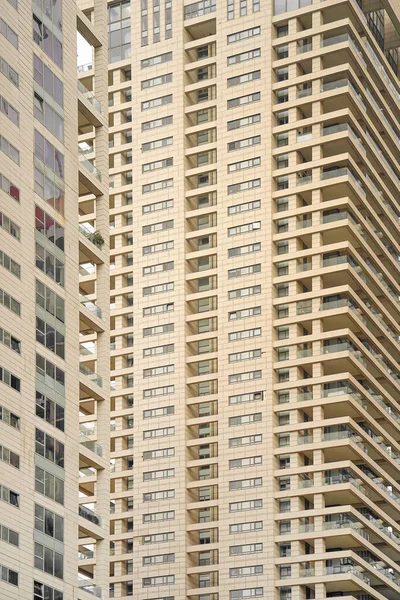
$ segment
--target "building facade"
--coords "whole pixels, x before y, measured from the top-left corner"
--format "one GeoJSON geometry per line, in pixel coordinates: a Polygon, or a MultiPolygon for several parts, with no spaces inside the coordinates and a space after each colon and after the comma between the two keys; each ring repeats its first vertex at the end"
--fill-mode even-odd
{"type": "Polygon", "coordinates": [[[203,0],[193,3],[125,0],[108,4],[109,64],[111,391],[111,513],[110,597],[145,599],[239,600],[257,597],[273,600],[323,599],[340,596],[350,600],[391,600],[399,596],[400,487],[399,324],[399,96],[398,59],[400,6],[397,1],[334,0],[316,1],[203,0]]]}
{"type": "Polygon", "coordinates": [[[109,289],[108,256],[107,57],[106,6],[81,5],[85,12],[70,0],[51,1],[0,0],[0,326],[0,565],[0,598],[6,600],[83,600],[108,595],[109,515],[109,340],[108,317],[109,289]],[[98,68],[86,87],[77,77],[77,28],[93,46],[94,64],[98,68]],[[81,128],[95,140],[96,154],[89,160],[77,150],[81,128]],[[84,226],[86,213],[95,222],[96,236],[84,226]],[[95,349],[90,358],[82,351],[88,338],[95,349]]]}

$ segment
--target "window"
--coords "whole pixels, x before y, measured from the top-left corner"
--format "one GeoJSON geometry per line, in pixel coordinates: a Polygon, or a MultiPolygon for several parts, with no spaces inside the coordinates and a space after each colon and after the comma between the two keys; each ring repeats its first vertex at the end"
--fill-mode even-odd
{"type": "Polygon", "coordinates": [[[11,529],[4,525],[0,525],[0,540],[17,547],[19,546],[19,533],[11,529]]]}
{"type": "Polygon", "coordinates": [[[250,457],[239,459],[233,459],[229,461],[229,469],[239,469],[262,464],[262,456],[256,456],[254,457],[250,457]]]}
{"type": "Polygon", "coordinates": [[[172,179],[168,179],[148,184],[143,185],[142,188],[142,193],[148,193],[157,191],[171,187],[173,187],[173,182],[175,181],[171,178],[172,179]]]}
{"type": "Polygon", "coordinates": [[[49,510],[35,503],[35,530],[39,531],[61,542],[64,542],[64,519],[60,516],[49,510]]]}
{"type": "Polygon", "coordinates": [[[167,490],[165,490],[143,494],[143,502],[149,502],[161,500],[166,500],[175,498],[175,490],[171,489],[167,490]]]}
{"type": "Polygon", "coordinates": [[[261,165],[261,157],[256,157],[254,158],[245,160],[234,163],[229,164],[228,167],[228,173],[231,173],[247,169],[256,167],[261,165]]]}
{"type": "Polygon", "coordinates": [[[163,147],[169,146],[173,144],[173,136],[169,136],[171,137],[168,137],[156,140],[142,144],[142,152],[145,152],[149,151],[163,147]]]}
{"type": "Polygon", "coordinates": [[[21,317],[21,304],[17,300],[1,289],[0,290],[0,304],[7,308],[17,315],[21,317]]]}
{"type": "Polygon", "coordinates": [[[169,230],[174,228],[174,220],[172,219],[173,220],[169,220],[152,224],[146,225],[142,227],[142,233],[143,235],[169,230]]]}
{"type": "Polygon", "coordinates": [[[146,214],[150,213],[169,209],[174,207],[174,201],[175,200],[171,199],[170,200],[162,201],[142,206],[142,214],[146,214]]]}
{"type": "Polygon", "coordinates": [[[0,485],[0,499],[5,502],[17,508],[19,508],[20,502],[20,494],[8,488],[3,485],[0,485]]]}
{"type": "Polygon", "coordinates": [[[49,251],[43,246],[40,243],[36,242],[35,246],[36,250],[36,266],[51,279],[64,288],[64,262],[58,259],[53,253],[49,251]]]}
{"type": "MultiPolygon", "coordinates": [[[[143,111],[151,109],[156,108],[170,104],[173,102],[173,95],[169,94],[161,97],[141,102],[141,110],[143,111]]],[[[157,119],[157,122],[162,121],[162,119],[157,119]]],[[[156,128],[148,126],[148,129],[156,128]]],[[[165,117],[171,119],[172,124],[172,117],[165,117]]],[[[161,124],[156,127],[162,126],[161,124]]],[[[166,124],[168,123],[161,123],[166,124]]],[[[155,121],[152,122],[155,123],[155,121]]]]}
{"type": "Polygon", "coordinates": [[[240,512],[248,510],[255,510],[263,507],[263,501],[262,499],[258,499],[256,500],[251,500],[247,501],[237,502],[230,503],[229,508],[230,512],[240,512]]]}
{"type": "Polygon", "coordinates": [[[163,159],[156,161],[148,163],[142,165],[142,173],[152,172],[153,171],[162,169],[173,165],[173,158],[166,158],[168,159],[163,159]]]}
{"type": "Polygon", "coordinates": [[[240,183],[229,185],[227,189],[228,195],[231,195],[239,193],[243,193],[257,188],[261,186],[261,179],[253,179],[255,180],[251,180],[240,183]]]}
{"type": "Polygon", "coordinates": [[[172,478],[175,476],[175,469],[161,469],[163,470],[158,470],[154,471],[146,472],[143,473],[143,481],[148,481],[161,479],[172,478]]]}
{"type": "Polygon", "coordinates": [[[36,454],[45,458],[56,465],[63,469],[64,467],[64,444],[60,442],[48,434],[36,428],[36,435],[35,450],[36,454]]]}
{"type": "Polygon", "coordinates": [[[18,48],[18,36],[16,32],[1,18],[0,19],[0,32],[17,50],[18,48]]]}
{"type": "Polygon", "coordinates": [[[250,72],[245,74],[229,78],[228,77],[227,84],[227,88],[232,87],[243,84],[260,79],[261,77],[261,70],[250,72]]]}
{"type": "Polygon", "coordinates": [[[34,55],[34,79],[43,90],[48,94],[62,107],[63,105],[63,83],[43,62],[40,58],[34,55]]]}
{"type": "Polygon", "coordinates": [[[14,184],[10,182],[10,180],[0,173],[0,189],[2,190],[12,198],[18,202],[20,201],[20,190],[14,184]]]}
{"type": "Polygon", "coordinates": [[[159,512],[144,514],[143,517],[143,523],[159,522],[161,521],[174,520],[175,518],[175,512],[176,511],[172,510],[171,511],[167,511],[159,512]]]}
{"type": "Polygon", "coordinates": [[[162,533],[142,536],[142,543],[145,544],[160,543],[164,543],[172,541],[174,541],[175,537],[175,533],[173,532],[169,532],[165,533],[162,533]]]}
{"type": "Polygon", "coordinates": [[[227,126],[228,131],[248,126],[257,123],[261,122],[261,115],[259,114],[255,114],[247,117],[243,117],[235,120],[228,121],[227,126]]]}
{"type": "Polygon", "coordinates": [[[63,555],[35,541],[34,556],[34,566],[38,569],[56,577],[62,579],[63,577],[63,555]]]}
{"type": "Polygon", "coordinates": [[[170,416],[174,414],[174,406],[166,406],[168,407],[164,407],[153,409],[148,409],[143,411],[143,419],[155,418],[159,417],[170,416]]]}
{"type": "Polygon", "coordinates": [[[237,332],[233,332],[229,334],[229,341],[235,341],[244,339],[248,339],[254,337],[258,337],[262,335],[262,331],[261,327],[257,327],[259,328],[254,328],[246,330],[239,331],[237,332]]]}
{"type": "Polygon", "coordinates": [[[18,278],[22,277],[21,276],[21,268],[19,264],[6,254],[2,251],[0,251],[0,265],[7,270],[12,274],[18,278]]]}
{"type": "Polygon", "coordinates": [[[18,165],[19,165],[20,161],[20,154],[18,150],[3,137],[5,136],[0,136],[0,150],[5,154],[14,162],[18,165]]]}
{"type": "Polygon", "coordinates": [[[15,414],[8,409],[0,405],[0,421],[1,421],[20,432],[20,417],[15,414]]]}
{"type": "Polygon", "coordinates": [[[251,402],[259,401],[264,399],[264,393],[260,391],[256,391],[258,392],[253,392],[244,394],[229,396],[229,403],[230,405],[246,403],[251,402]]]}
{"type": "Polygon", "coordinates": [[[3,565],[0,565],[0,579],[4,582],[18,587],[19,583],[18,579],[19,577],[19,573],[3,565]]]}
{"type": "Polygon", "coordinates": [[[261,543],[257,543],[253,544],[249,544],[230,546],[229,549],[229,554],[232,556],[241,555],[245,554],[258,553],[263,551],[263,544],[261,543]]]}
{"type": "Polygon", "coordinates": [[[171,585],[175,583],[175,576],[173,575],[165,575],[167,576],[163,576],[147,577],[142,579],[142,586],[145,587],[157,586],[166,585],[171,585]]]}
{"type": "Polygon", "coordinates": [[[162,325],[145,328],[143,330],[143,337],[146,337],[154,335],[158,335],[168,333],[170,333],[174,331],[174,323],[170,323],[168,324],[162,325]]]}
{"type": "Polygon", "coordinates": [[[167,62],[168,62],[172,60],[172,52],[166,52],[168,53],[161,54],[156,56],[141,60],[141,69],[150,67],[167,62]]]}
{"type": "Polygon", "coordinates": [[[165,427],[163,428],[143,431],[143,439],[152,439],[171,436],[175,435],[175,427],[165,427]]]}
{"type": "Polygon", "coordinates": [[[172,312],[174,309],[174,303],[167,303],[163,304],[147,307],[143,309],[143,316],[147,316],[169,312],[172,312]]]}
{"type": "Polygon", "coordinates": [[[169,458],[175,455],[175,449],[173,448],[161,448],[163,449],[158,449],[150,451],[147,451],[143,452],[143,460],[152,460],[156,459],[169,458]]]}
{"type": "Polygon", "coordinates": [[[39,467],[35,465],[35,490],[39,493],[51,499],[60,504],[64,504],[64,481],[50,473],[39,467]]]}
{"type": "MultiPolygon", "coordinates": [[[[34,41],[61,70],[63,66],[63,54],[62,43],[54,33],[33,13],[33,39],[34,41]]],[[[58,3],[53,3],[53,7],[57,5],[60,6],[61,3],[57,2],[58,3]]]]}
{"type": "Polygon", "coordinates": [[[234,299],[255,295],[257,295],[261,293],[261,285],[256,285],[258,286],[252,286],[229,291],[228,294],[228,299],[234,299]]]}
{"type": "Polygon", "coordinates": [[[168,262],[151,265],[142,269],[143,276],[150,275],[157,273],[159,273],[172,270],[174,269],[174,261],[168,261],[168,262]]]}
{"type": "Polygon", "coordinates": [[[41,583],[37,581],[34,581],[34,596],[33,600],[63,600],[63,592],[57,590],[45,584],[41,583]]]}
{"type": "Polygon", "coordinates": [[[44,167],[48,167],[52,170],[54,174],[62,180],[64,179],[64,155],[58,150],[42,135],[36,130],[34,130],[34,140],[35,144],[34,151],[35,156],[44,164],[44,167]]]}
{"type": "Polygon", "coordinates": [[[250,266],[233,269],[228,270],[228,278],[231,279],[250,275],[261,272],[261,264],[257,264],[253,265],[250,265],[250,266]]]}
{"type": "Polygon", "coordinates": [[[163,293],[174,290],[174,282],[167,282],[167,283],[150,286],[143,288],[143,296],[147,296],[156,294],[161,293],[163,293]]]}
{"type": "MultiPolygon", "coordinates": [[[[311,4],[311,0],[274,0],[274,15],[282,14],[286,12],[295,10],[306,7],[311,4]]],[[[279,31],[278,34],[279,37],[279,31]]]]}
{"type": "Polygon", "coordinates": [[[257,93],[254,93],[238,97],[227,101],[227,107],[228,109],[235,108],[241,106],[245,106],[252,103],[260,101],[261,97],[261,93],[259,92],[255,92],[257,93]]]}
{"type": "Polygon", "coordinates": [[[227,36],[227,40],[228,44],[234,43],[243,40],[245,40],[252,37],[260,35],[261,31],[261,27],[257,26],[259,27],[256,27],[244,30],[231,34],[227,36]]]}
{"type": "Polygon", "coordinates": [[[150,87],[155,87],[163,84],[172,82],[173,77],[172,73],[169,73],[164,75],[141,81],[141,88],[142,90],[152,88],[150,87]]]}
{"type": "Polygon", "coordinates": [[[63,299],[49,288],[38,280],[36,280],[36,306],[39,307],[53,316],[62,323],[66,322],[65,321],[65,303],[63,299]]]}
{"type": "Polygon", "coordinates": [[[64,120],[43,98],[38,92],[34,92],[34,117],[40,121],[56,138],[62,142],[64,141],[64,120]]]}
{"type": "Polygon", "coordinates": [[[129,58],[131,53],[131,25],[130,20],[131,10],[130,1],[128,0],[127,1],[115,3],[108,6],[108,19],[109,23],[108,27],[109,33],[109,39],[108,43],[109,51],[109,63],[112,63],[129,58]]]}
{"type": "Polygon", "coordinates": [[[65,408],[53,400],[47,397],[40,391],[36,390],[36,415],[50,424],[62,431],[64,431],[65,427],[65,408]]]}
{"type": "Polygon", "coordinates": [[[0,73],[1,73],[14,85],[18,88],[19,86],[19,76],[17,72],[1,57],[0,58],[0,73]]]}
{"type": "Polygon", "coordinates": [[[227,57],[227,65],[239,64],[248,60],[250,60],[261,56],[261,48],[259,48],[248,51],[227,57]]]}
{"type": "Polygon", "coordinates": [[[229,592],[230,596],[230,600],[239,600],[247,598],[262,597],[263,597],[263,588],[246,588],[248,589],[233,590],[229,592]]]}
{"type": "Polygon", "coordinates": [[[13,123],[18,127],[19,127],[19,113],[4,97],[0,96],[0,111],[13,123]]]}
{"type": "Polygon", "coordinates": [[[262,442],[262,434],[257,434],[255,435],[238,437],[236,438],[230,438],[229,443],[229,447],[232,448],[240,447],[250,445],[254,445],[262,442]]]}
{"type": "Polygon", "coordinates": [[[200,0],[200,1],[184,6],[184,20],[189,19],[205,15],[215,11],[216,9],[216,0],[200,0]]]}
{"type": "Polygon", "coordinates": [[[233,426],[249,424],[262,421],[262,414],[260,413],[252,413],[254,414],[249,414],[245,415],[230,417],[229,420],[229,426],[233,426]]]}
{"type": "Polygon", "coordinates": [[[243,361],[248,360],[253,360],[261,357],[262,353],[261,349],[257,349],[255,350],[251,350],[234,353],[228,355],[228,359],[230,363],[234,363],[243,361]]]}
{"type": "Polygon", "coordinates": [[[245,309],[234,311],[229,312],[228,317],[229,315],[229,320],[238,320],[243,318],[247,318],[253,316],[257,316],[261,314],[261,308],[262,307],[258,306],[257,307],[253,307],[248,309],[245,309]]]}
{"type": "Polygon", "coordinates": [[[165,117],[152,120],[145,122],[142,123],[141,127],[142,131],[146,131],[161,127],[172,124],[173,122],[173,116],[169,116],[165,117]]]}
{"type": "Polygon", "coordinates": [[[15,390],[19,392],[21,391],[21,380],[10,372],[4,368],[0,367],[0,382],[1,382],[15,390]]]}
{"type": "Polygon", "coordinates": [[[19,469],[20,465],[20,459],[19,455],[7,448],[7,447],[0,445],[0,460],[5,463],[17,469],[19,469]]]}

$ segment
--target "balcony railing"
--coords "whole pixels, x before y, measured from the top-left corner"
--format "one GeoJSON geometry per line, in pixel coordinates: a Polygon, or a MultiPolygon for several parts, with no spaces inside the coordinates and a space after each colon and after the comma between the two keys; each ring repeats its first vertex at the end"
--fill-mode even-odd
{"type": "Polygon", "coordinates": [[[83,224],[79,224],[79,231],[96,246],[101,249],[104,244],[104,239],[98,231],[95,231],[93,226],[88,223],[83,224]]]}
{"type": "Polygon", "coordinates": [[[102,181],[102,176],[99,170],[87,159],[82,151],[78,149],[78,159],[80,163],[84,166],[84,168],[100,182],[102,181]]]}
{"type": "Polygon", "coordinates": [[[80,433],[79,437],[79,441],[81,445],[95,453],[97,456],[102,457],[103,452],[102,451],[102,447],[96,442],[89,439],[82,433],[80,433]]]}
{"type": "Polygon", "coordinates": [[[94,107],[97,110],[101,113],[102,112],[102,108],[100,103],[94,94],[86,88],[86,87],[79,79],[78,82],[78,89],[82,94],[94,107]]]}
{"type": "Polygon", "coordinates": [[[91,381],[100,387],[103,387],[103,382],[101,376],[100,376],[91,369],[85,365],[81,364],[80,365],[80,373],[87,377],[91,381]]]}
{"type": "Polygon", "coordinates": [[[93,312],[97,317],[101,319],[102,317],[102,312],[100,308],[92,301],[84,295],[80,295],[80,303],[87,309],[91,312],[93,312]]]}
{"type": "Polygon", "coordinates": [[[92,510],[82,505],[79,505],[79,515],[92,523],[98,526],[101,526],[101,519],[100,515],[98,515],[92,510]]]}
{"type": "Polygon", "coordinates": [[[85,581],[78,581],[78,588],[88,593],[93,595],[98,598],[102,598],[102,588],[94,584],[88,583],[85,581]]]}
{"type": "Polygon", "coordinates": [[[364,573],[358,570],[352,565],[339,565],[335,566],[325,567],[325,574],[328,575],[349,574],[353,574],[369,585],[370,583],[370,578],[364,573]]]}
{"type": "Polygon", "coordinates": [[[85,72],[89,71],[93,69],[93,64],[91,63],[86,63],[84,64],[78,65],[77,68],[78,72],[85,72]]]}

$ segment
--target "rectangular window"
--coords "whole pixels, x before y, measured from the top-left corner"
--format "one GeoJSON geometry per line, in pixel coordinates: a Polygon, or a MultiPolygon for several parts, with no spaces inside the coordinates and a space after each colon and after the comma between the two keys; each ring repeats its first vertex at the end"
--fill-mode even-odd
{"type": "Polygon", "coordinates": [[[143,419],[158,418],[173,415],[175,411],[174,410],[174,406],[172,405],[173,406],[160,407],[162,408],[148,409],[143,411],[143,419]]]}
{"type": "Polygon", "coordinates": [[[164,427],[166,428],[162,428],[150,430],[145,430],[143,433],[143,439],[152,439],[172,436],[175,435],[175,427],[164,427]]]}
{"type": "Polygon", "coordinates": [[[151,513],[143,515],[143,523],[148,523],[164,521],[170,520],[174,520],[175,518],[175,512],[176,511],[172,510],[171,511],[167,511],[151,513]]]}
{"type": "Polygon", "coordinates": [[[35,530],[39,531],[61,542],[64,542],[64,519],[60,516],[48,509],[37,504],[35,504],[35,525],[34,523],[35,530]]]}
{"type": "Polygon", "coordinates": [[[163,449],[159,449],[148,451],[143,452],[143,460],[154,460],[158,459],[169,458],[175,456],[175,449],[173,448],[161,448],[163,449]]]}
{"type": "Polygon", "coordinates": [[[34,79],[43,90],[52,97],[59,106],[63,107],[63,83],[39,57],[34,54],[34,79]]]}
{"type": "Polygon", "coordinates": [[[258,264],[250,265],[250,266],[233,269],[228,270],[228,277],[229,279],[238,278],[240,277],[252,275],[256,273],[260,273],[261,271],[261,265],[260,263],[258,264]]]}
{"type": "Polygon", "coordinates": [[[16,491],[11,490],[3,485],[0,485],[0,499],[5,502],[17,508],[19,508],[20,504],[20,497],[19,493],[15,492],[16,491]]]}
{"type": "Polygon", "coordinates": [[[161,479],[172,478],[175,476],[175,469],[163,469],[161,470],[157,470],[143,473],[143,481],[149,481],[161,479]]]}
{"type": "Polygon", "coordinates": [[[174,394],[175,389],[173,384],[169,386],[164,386],[155,388],[147,389],[143,391],[143,398],[162,396],[174,394]]]}
{"type": "MultiPolygon", "coordinates": [[[[174,95],[170,94],[158,98],[150,99],[152,100],[143,101],[141,104],[141,110],[144,111],[155,108],[159,108],[166,105],[171,104],[173,101],[173,96],[174,95]]],[[[153,127],[149,127],[150,130],[153,127]]]]}
{"type": "Polygon", "coordinates": [[[236,395],[229,396],[229,404],[232,405],[240,404],[259,401],[264,399],[264,392],[260,391],[255,392],[247,393],[244,394],[236,395]]]}
{"type": "Polygon", "coordinates": [[[172,145],[173,143],[173,136],[169,136],[171,137],[168,137],[156,140],[142,144],[142,152],[145,152],[153,150],[172,145]]]}
{"type": "Polygon", "coordinates": [[[173,77],[172,73],[169,73],[164,75],[141,81],[141,88],[142,90],[147,89],[158,86],[163,84],[172,82],[173,77]]]}
{"type": "Polygon", "coordinates": [[[249,544],[232,546],[229,547],[229,554],[232,556],[247,554],[254,553],[258,553],[263,551],[263,544],[261,543],[257,543],[253,544],[249,544]]]}
{"type": "Polygon", "coordinates": [[[48,167],[58,177],[62,180],[64,179],[64,155],[58,150],[41,134],[35,129],[34,132],[34,143],[35,141],[34,152],[35,156],[40,160],[44,167],[48,167]]]}
{"type": "Polygon", "coordinates": [[[0,136],[0,150],[5,154],[14,162],[18,165],[20,164],[20,154],[18,150],[2,136],[0,136]]]}
{"type": "Polygon", "coordinates": [[[254,350],[249,350],[236,353],[232,353],[228,355],[229,364],[230,363],[235,363],[244,361],[249,360],[253,360],[259,358],[261,358],[262,353],[261,349],[256,349],[254,350]]]}
{"type": "Polygon", "coordinates": [[[20,227],[12,220],[8,217],[2,212],[0,212],[0,227],[5,231],[11,235],[13,237],[19,241],[20,241],[20,227]]]}
{"type": "Polygon", "coordinates": [[[0,289],[0,304],[14,313],[19,316],[21,316],[21,303],[4,291],[4,290],[0,289]]]}
{"type": "Polygon", "coordinates": [[[228,299],[233,299],[245,297],[255,295],[257,295],[261,293],[261,285],[256,285],[258,286],[253,286],[229,291],[228,294],[228,299]]]}
{"type": "Polygon", "coordinates": [[[36,416],[37,416],[63,432],[65,428],[65,408],[50,398],[46,397],[42,392],[36,390],[36,416]]]}
{"type": "Polygon", "coordinates": [[[143,378],[146,378],[156,376],[167,375],[173,373],[174,373],[175,369],[173,364],[168,364],[170,365],[166,365],[154,367],[143,369],[143,378]]]}
{"type": "Polygon", "coordinates": [[[258,328],[254,328],[230,333],[228,337],[229,341],[235,341],[249,339],[254,337],[258,337],[262,335],[262,328],[260,327],[256,327],[258,328]]]}
{"type": "Polygon", "coordinates": [[[19,86],[19,76],[17,72],[1,57],[0,58],[0,72],[14,85],[18,88],[19,86]]]}
{"type": "Polygon", "coordinates": [[[257,26],[249,29],[244,30],[231,34],[227,36],[227,43],[229,44],[244,40],[260,35],[261,31],[261,27],[257,26]]]}
{"type": "Polygon", "coordinates": [[[0,189],[4,191],[5,193],[18,202],[20,202],[20,190],[6,177],[0,173],[0,189]]]}
{"type": "Polygon", "coordinates": [[[42,495],[47,497],[51,499],[60,504],[64,504],[64,481],[50,473],[39,467],[35,465],[35,490],[42,495]]]}
{"type": "Polygon", "coordinates": [[[216,0],[198,0],[200,1],[184,6],[184,19],[186,20],[197,17],[203,16],[210,13],[215,12],[216,8],[216,0]]]}
{"type": "MultiPolygon", "coordinates": [[[[165,543],[170,542],[175,540],[175,533],[173,532],[168,532],[166,533],[161,533],[149,535],[142,536],[142,544],[165,543]]],[[[168,598],[164,599],[167,600],[171,600],[168,598]]]]}
{"type": "MultiPolygon", "coordinates": [[[[142,131],[146,131],[173,124],[173,116],[169,116],[165,117],[152,120],[145,122],[142,123],[141,127],[142,131]]],[[[143,107],[143,102],[142,105],[143,107]]]]}
{"type": "Polygon", "coordinates": [[[240,150],[257,145],[261,144],[261,137],[262,136],[259,135],[247,138],[246,138],[236,141],[228,143],[228,152],[239,150],[240,150]]]}
{"type": "Polygon", "coordinates": [[[229,376],[229,382],[230,384],[247,382],[248,381],[252,381],[257,379],[261,379],[262,375],[262,371],[260,370],[255,370],[257,371],[243,372],[245,373],[234,374],[229,376]]]}
{"type": "Polygon", "coordinates": [[[261,114],[259,113],[257,114],[256,114],[229,121],[228,120],[227,126],[227,130],[229,131],[248,126],[261,122],[261,114]]]}
{"type": "Polygon", "coordinates": [[[261,157],[257,157],[249,159],[229,164],[228,165],[228,173],[231,173],[256,167],[261,165],[261,157]]]}
{"type": "Polygon", "coordinates": [[[173,270],[174,268],[174,261],[167,261],[169,262],[154,264],[156,265],[151,265],[142,269],[143,276],[150,275],[167,271],[173,270]]]}
{"type": "Polygon", "coordinates": [[[21,391],[21,380],[10,372],[4,368],[0,367],[0,382],[1,382],[15,390],[19,392],[21,391]]]}
{"type": "Polygon", "coordinates": [[[174,323],[170,323],[162,325],[145,328],[143,330],[143,337],[148,337],[150,336],[163,334],[170,333],[174,331],[174,323]]]}
{"type": "Polygon", "coordinates": [[[237,502],[230,503],[229,508],[230,512],[240,512],[248,510],[255,510],[263,507],[263,500],[261,499],[257,499],[255,500],[251,500],[247,501],[237,502]]]}
{"type": "MultiPolygon", "coordinates": [[[[62,43],[54,33],[33,13],[33,20],[32,24],[33,30],[33,40],[61,70],[63,67],[63,52],[62,43]]],[[[61,5],[61,2],[56,2],[52,6],[61,5]]]]}
{"type": "Polygon", "coordinates": [[[161,64],[167,62],[171,61],[173,56],[171,51],[163,54],[141,60],[141,69],[146,68],[161,64]]]}
{"type": "Polygon", "coordinates": [[[240,183],[229,185],[227,189],[228,195],[231,195],[239,193],[243,193],[260,187],[261,185],[261,179],[253,179],[255,180],[251,180],[240,183]]]}
{"type": "Polygon", "coordinates": [[[13,275],[20,279],[21,277],[21,266],[15,261],[10,257],[2,251],[0,251],[0,266],[1,266],[7,270],[13,275]]]}
{"type": "Polygon", "coordinates": [[[51,279],[64,288],[64,262],[60,260],[51,252],[39,243],[37,241],[35,245],[36,251],[36,266],[51,279]]]}
{"type": "Polygon", "coordinates": [[[235,108],[241,106],[245,106],[252,103],[260,101],[261,97],[261,93],[260,92],[257,92],[250,94],[231,99],[227,101],[227,108],[230,109],[235,108]]]}
{"type": "Polygon", "coordinates": [[[169,209],[174,207],[174,201],[175,200],[171,199],[170,200],[162,201],[142,206],[142,214],[148,214],[154,212],[156,212],[169,209]]]}
{"type": "Polygon", "coordinates": [[[1,18],[0,19],[0,32],[17,50],[18,48],[18,36],[16,32],[1,18]]]}
{"type": "Polygon", "coordinates": [[[143,185],[142,188],[142,194],[154,192],[161,190],[173,187],[174,183],[173,177],[169,179],[163,180],[156,182],[148,184],[143,185]]]}
{"type": "Polygon", "coordinates": [[[233,459],[229,461],[229,469],[236,469],[245,468],[257,465],[261,465],[262,463],[262,456],[258,456],[254,457],[248,457],[240,459],[233,459]]]}
{"type": "Polygon", "coordinates": [[[261,251],[261,243],[262,242],[248,245],[246,245],[232,248],[228,250],[228,258],[245,255],[247,254],[261,251]]]}
{"type": "Polygon", "coordinates": [[[20,432],[20,417],[15,414],[5,407],[0,405],[0,421],[1,421],[20,432]]]}
{"type": "Polygon", "coordinates": [[[242,213],[260,209],[261,205],[261,200],[255,200],[255,201],[243,203],[235,205],[228,207],[227,211],[229,216],[242,213]]]}
{"type": "Polygon", "coordinates": [[[171,250],[174,248],[174,242],[172,241],[166,241],[168,242],[164,242],[143,247],[143,255],[166,251],[171,250]]]}
{"type": "Polygon", "coordinates": [[[173,575],[166,575],[168,576],[163,576],[147,577],[142,579],[142,583],[143,587],[159,586],[164,585],[171,585],[175,583],[175,576],[173,575]]]}
{"type": "Polygon", "coordinates": [[[251,50],[234,55],[229,56],[227,59],[227,66],[241,63],[261,56],[261,48],[257,48],[252,50],[251,50]]]}
{"type": "Polygon", "coordinates": [[[262,478],[260,477],[256,477],[258,478],[253,478],[241,480],[237,480],[231,481],[229,483],[229,488],[231,491],[234,490],[242,490],[262,486],[262,478]]]}
{"type": "Polygon", "coordinates": [[[58,113],[58,112],[51,107],[38,92],[34,92],[34,117],[46,127],[59,141],[64,142],[64,119],[58,113]]]}
{"type": "Polygon", "coordinates": [[[161,222],[143,226],[142,229],[142,233],[143,235],[148,234],[155,233],[172,229],[174,228],[174,220],[169,220],[161,222]]]}
{"type": "Polygon", "coordinates": [[[64,467],[64,444],[36,427],[35,442],[35,452],[39,455],[63,469],[64,467]]]}
{"type": "Polygon", "coordinates": [[[144,566],[156,565],[161,564],[166,564],[175,562],[175,554],[171,553],[167,553],[169,554],[165,554],[149,556],[143,557],[142,562],[144,566]]]}
{"type": "Polygon", "coordinates": [[[19,575],[17,571],[12,570],[4,565],[0,565],[0,577],[1,581],[15,586],[18,587],[19,583],[19,575]]]}
{"type": "Polygon", "coordinates": [[[12,350],[18,353],[19,354],[21,354],[21,344],[20,340],[7,331],[1,328],[0,329],[0,342],[12,350]]]}
{"type": "Polygon", "coordinates": [[[7,448],[7,447],[0,445],[0,460],[5,463],[17,469],[21,468],[20,467],[20,459],[19,455],[7,448]]]}
{"type": "Polygon", "coordinates": [[[260,443],[262,443],[262,434],[254,434],[256,435],[244,436],[229,439],[229,447],[232,448],[242,447],[250,445],[254,445],[260,443]]]}
{"type": "Polygon", "coordinates": [[[45,584],[41,583],[37,581],[34,581],[34,596],[33,600],[63,600],[63,592],[57,590],[45,584]]]}
{"type": "Polygon", "coordinates": [[[0,111],[14,124],[18,127],[19,127],[19,111],[16,110],[4,97],[0,96],[0,111]]]}
{"type": "Polygon", "coordinates": [[[174,303],[164,303],[166,304],[162,304],[143,308],[143,316],[149,316],[157,314],[162,314],[168,312],[173,312],[174,310],[174,303]]]}
{"type": "Polygon", "coordinates": [[[234,426],[250,424],[263,421],[262,420],[262,413],[255,413],[251,414],[247,414],[238,416],[230,417],[229,420],[229,426],[234,426]]]}
{"type": "Polygon", "coordinates": [[[260,79],[261,77],[261,73],[260,69],[252,72],[246,73],[242,75],[232,77],[227,79],[227,86],[228,88],[243,84],[260,79]]]}
{"type": "Polygon", "coordinates": [[[130,18],[131,14],[131,5],[129,0],[108,5],[108,22],[109,38],[108,42],[109,52],[109,62],[112,63],[129,58],[131,53],[131,22],[130,18]]]}
{"type": "Polygon", "coordinates": [[[63,555],[50,548],[47,547],[35,541],[34,556],[34,567],[57,578],[63,579],[63,555]]]}
{"type": "Polygon", "coordinates": [[[166,282],[168,283],[159,284],[143,288],[143,296],[146,296],[173,291],[174,287],[174,282],[166,282]]]}
{"type": "Polygon", "coordinates": [[[167,159],[163,159],[148,163],[142,165],[142,173],[146,173],[165,168],[170,167],[168,166],[173,166],[173,158],[165,158],[167,159]]]}

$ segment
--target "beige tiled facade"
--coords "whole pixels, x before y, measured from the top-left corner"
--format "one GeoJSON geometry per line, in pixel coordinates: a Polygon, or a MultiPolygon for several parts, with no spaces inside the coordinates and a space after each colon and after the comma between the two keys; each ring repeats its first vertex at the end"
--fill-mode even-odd
{"type": "Polygon", "coordinates": [[[109,3],[109,91],[111,312],[111,535],[110,596],[117,598],[233,600],[261,597],[270,600],[321,600],[341,595],[348,600],[393,600],[399,597],[400,483],[399,330],[399,86],[397,68],[399,3],[344,0],[306,1],[209,0],[191,3],[144,1],[109,3]]]}
{"type": "Polygon", "coordinates": [[[0,258],[0,506],[0,600],[82,600],[108,596],[109,514],[109,331],[108,214],[107,73],[106,6],[77,6],[72,0],[51,1],[1,0],[0,9],[0,139],[0,258]],[[77,66],[77,28],[95,47],[96,76],[78,86],[77,66]],[[82,128],[96,140],[96,169],[78,151],[78,133],[82,128]],[[87,214],[99,232],[95,237],[79,225],[79,215],[87,214]],[[82,355],[87,340],[91,340],[95,353],[82,355]],[[90,420],[91,429],[83,429],[90,420]]]}

